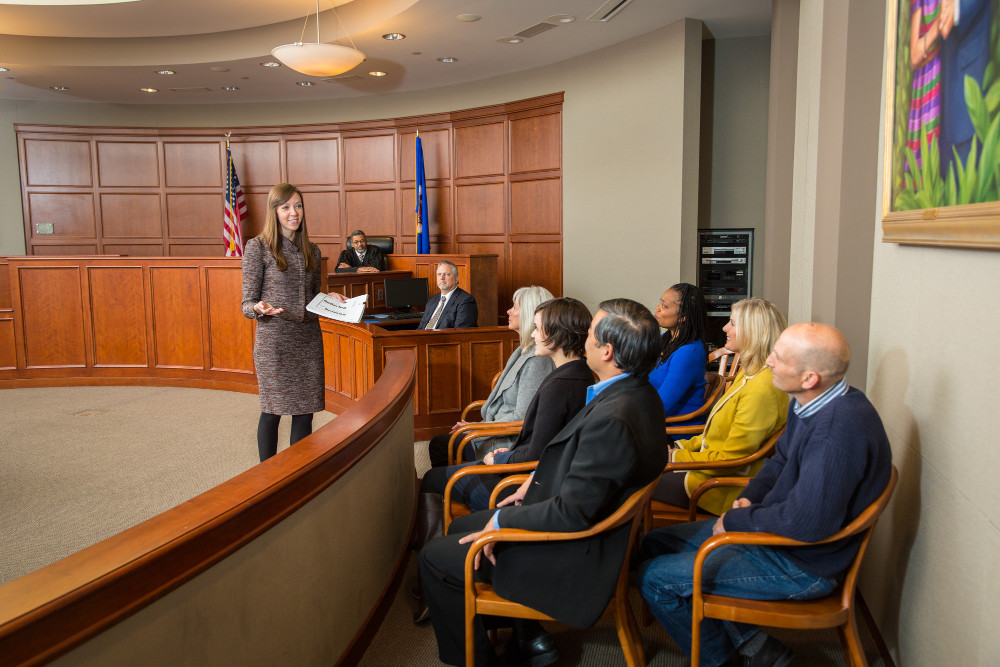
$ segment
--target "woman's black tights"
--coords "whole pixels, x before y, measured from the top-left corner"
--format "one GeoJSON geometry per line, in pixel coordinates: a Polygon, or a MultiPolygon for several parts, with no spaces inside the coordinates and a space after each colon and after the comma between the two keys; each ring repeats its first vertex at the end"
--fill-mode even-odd
{"type": "MultiPolygon", "coordinates": [[[[259,457],[261,462],[275,455],[277,448],[278,428],[281,416],[262,412],[259,420],[257,433],[259,457]]],[[[292,415],[292,419],[290,439],[290,445],[294,445],[298,441],[311,434],[313,414],[292,415]]]]}

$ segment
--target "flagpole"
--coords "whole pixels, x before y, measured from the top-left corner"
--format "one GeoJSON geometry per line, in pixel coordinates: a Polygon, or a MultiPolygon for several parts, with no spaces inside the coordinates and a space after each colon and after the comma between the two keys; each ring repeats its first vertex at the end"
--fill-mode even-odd
{"type": "MultiPolygon", "coordinates": [[[[415,244],[418,255],[419,254],[420,238],[419,222],[416,221],[420,219],[419,212],[420,202],[419,185],[419,177],[417,171],[417,154],[415,149],[415,185],[414,189],[415,195],[415,208],[419,213],[415,217],[415,244]]],[[[419,138],[419,128],[416,131],[415,148],[416,146],[416,142],[419,138]]]]}

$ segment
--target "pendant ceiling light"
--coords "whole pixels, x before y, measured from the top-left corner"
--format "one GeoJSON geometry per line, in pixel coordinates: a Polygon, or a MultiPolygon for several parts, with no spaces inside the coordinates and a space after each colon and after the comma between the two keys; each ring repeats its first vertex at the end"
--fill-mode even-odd
{"type": "MultiPolygon", "coordinates": [[[[353,68],[365,60],[365,54],[355,48],[352,39],[350,47],[320,42],[318,0],[316,0],[316,27],[317,35],[315,43],[302,43],[308,19],[308,14],[299,42],[276,47],[271,51],[272,55],[293,70],[309,76],[328,77],[341,74],[353,68]]],[[[334,15],[340,23],[334,7],[334,15]]]]}

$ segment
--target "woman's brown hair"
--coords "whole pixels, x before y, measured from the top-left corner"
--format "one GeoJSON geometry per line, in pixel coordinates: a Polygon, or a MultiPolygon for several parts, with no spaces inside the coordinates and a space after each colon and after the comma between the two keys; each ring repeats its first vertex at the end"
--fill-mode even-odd
{"type": "Polygon", "coordinates": [[[278,271],[285,271],[287,267],[287,261],[281,249],[282,245],[282,236],[277,215],[277,208],[289,201],[294,194],[298,194],[303,204],[301,221],[292,239],[303,255],[306,271],[311,272],[316,269],[316,261],[312,252],[306,228],[306,219],[304,201],[301,191],[296,187],[286,183],[273,186],[268,195],[268,207],[264,227],[260,235],[271,251],[276,260],[278,271]]]}

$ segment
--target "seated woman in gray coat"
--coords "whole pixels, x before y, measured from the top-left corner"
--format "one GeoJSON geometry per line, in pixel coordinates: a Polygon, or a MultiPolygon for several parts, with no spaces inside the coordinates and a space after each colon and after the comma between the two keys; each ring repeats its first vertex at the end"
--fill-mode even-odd
{"type": "MultiPolygon", "coordinates": [[[[511,354],[501,375],[481,409],[482,423],[522,420],[530,403],[543,379],[553,370],[554,364],[550,358],[536,356],[532,333],[534,329],[533,313],[539,304],[554,297],[548,290],[539,286],[520,287],[514,294],[512,307],[507,311],[509,320],[508,328],[519,332],[520,346],[511,354]]],[[[463,453],[463,460],[471,461],[480,459],[487,453],[499,447],[510,447],[517,436],[498,436],[475,439],[463,453]]],[[[466,423],[458,421],[449,433],[435,435],[429,443],[428,448],[432,467],[448,465],[448,446],[451,433],[466,423]]]]}

